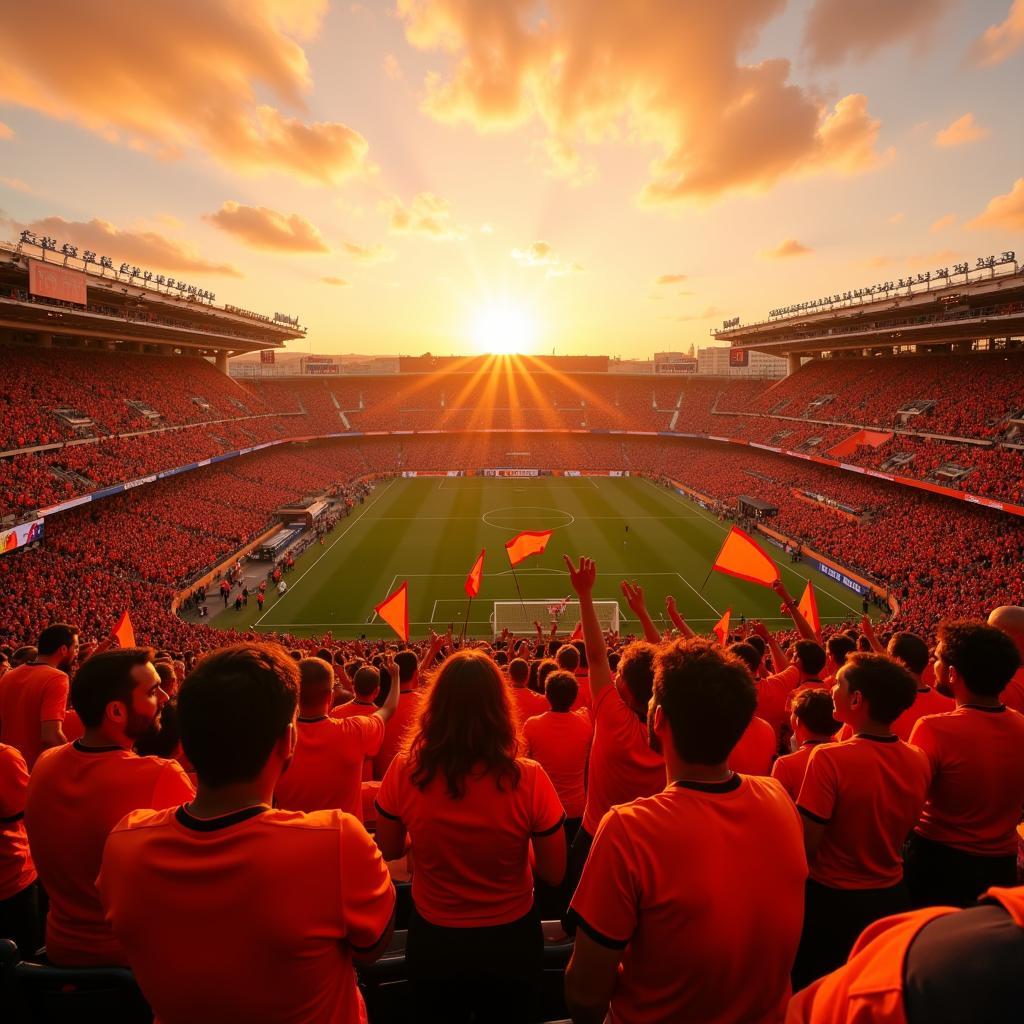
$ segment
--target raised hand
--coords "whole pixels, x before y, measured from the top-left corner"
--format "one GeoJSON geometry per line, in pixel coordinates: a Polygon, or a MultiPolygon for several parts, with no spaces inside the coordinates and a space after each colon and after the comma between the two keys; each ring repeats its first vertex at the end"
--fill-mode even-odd
{"type": "Polygon", "coordinates": [[[629,607],[639,617],[641,613],[646,611],[643,589],[637,583],[624,580],[621,584],[621,589],[629,607]]]}
{"type": "Polygon", "coordinates": [[[596,565],[592,559],[582,556],[578,568],[567,554],[563,557],[569,573],[571,585],[579,597],[591,594],[596,578],[596,565]]]}
{"type": "Polygon", "coordinates": [[[678,614],[676,604],[676,600],[672,594],[667,595],[665,600],[666,610],[670,617],[678,614]]]}

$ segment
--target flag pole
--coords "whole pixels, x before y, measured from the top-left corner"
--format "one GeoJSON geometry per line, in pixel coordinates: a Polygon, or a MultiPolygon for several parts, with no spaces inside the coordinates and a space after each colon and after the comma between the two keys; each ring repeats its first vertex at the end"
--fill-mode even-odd
{"type": "Polygon", "coordinates": [[[711,574],[714,570],[714,566],[709,571],[706,577],[698,591],[698,597],[702,594],[703,590],[707,583],[710,578],[711,574]]]}
{"type": "Polygon", "coordinates": [[[468,623],[470,610],[473,598],[468,596],[465,619],[462,630],[460,640],[460,647],[464,645],[468,623]]]}
{"type": "Polygon", "coordinates": [[[510,564],[512,573],[524,616],[524,620],[525,622],[526,615],[525,602],[522,595],[517,575],[514,566],[510,564]]]}

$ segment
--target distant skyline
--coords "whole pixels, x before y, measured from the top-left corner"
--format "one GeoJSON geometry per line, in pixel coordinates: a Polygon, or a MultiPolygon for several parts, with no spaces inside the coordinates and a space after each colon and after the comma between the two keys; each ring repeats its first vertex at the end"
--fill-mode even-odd
{"type": "Polygon", "coordinates": [[[1012,249],[1024,250],[1024,0],[745,0],[716,4],[684,0],[180,0],[132,6],[41,0],[6,19],[0,41],[0,236],[14,239],[23,227],[208,288],[220,303],[299,316],[310,334],[291,351],[376,354],[510,351],[606,354],[632,358],[714,343],[708,332],[728,319],[761,320],[775,307],[1012,249]]]}

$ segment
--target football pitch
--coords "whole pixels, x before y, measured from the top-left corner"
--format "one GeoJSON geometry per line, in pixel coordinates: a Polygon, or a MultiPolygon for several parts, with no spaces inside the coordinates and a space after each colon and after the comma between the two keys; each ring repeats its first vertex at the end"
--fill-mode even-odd
{"type": "MultiPolygon", "coordinates": [[[[328,536],[324,545],[313,545],[296,564],[283,597],[270,593],[262,615],[252,607],[225,618],[224,625],[301,635],[380,638],[394,635],[372,610],[403,580],[408,580],[410,631],[415,638],[453,626],[459,632],[466,617],[465,579],[481,548],[487,548],[481,591],[469,610],[468,635],[489,638],[494,601],[519,600],[503,544],[521,530],[554,530],[546,551],[515,568],[523,599],[555,603],[572,593],[561,555],[594,557],[599,572],[594,599],[619,601],[621,632],[639,631],[618,586],[623,578],[638,582],[644,589],[649,610],[658,626],[667,627],[665,595],[674,595],[679,611],[698,632],[707,633],[728,607],[736,623],[741,616],[761,618],[774,629],[784,624],[778,599],[770,590],[714,572],[701,588],[729,526],[678,493],[641,478],[548,477],[513,478],[399,478],[382,482],[328,536]]],[[[859,619],[860,597],[805,565],[791,565],[781,551],[769,546],[789,590],[798,600],[808,577],[814,582],[823,623],[859,619]]]]}

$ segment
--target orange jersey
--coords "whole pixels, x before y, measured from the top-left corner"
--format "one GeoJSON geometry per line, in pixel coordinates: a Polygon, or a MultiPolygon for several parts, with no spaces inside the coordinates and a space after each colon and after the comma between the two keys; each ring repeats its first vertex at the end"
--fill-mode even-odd
{"type": "Polygon", "coordinates": [[[68,707],[62,725],[62,731],[68,743],[72,743],[82,738],[84,734],[84,727],[78,714],[74,709],[68,707]]]}
{"type": "Polygon", "coordinates": [[[933,769],[932,784],[916,830],[921,836],[972,854],[988,856],[1010,855],[1017,850],[1016,829],[1024,802],[1024,717],[1011,709],[963,705],[952,712],[920,718],[911,736],[912,742],[924,751],[933,769]]]}
{"type": "Polygon", "coordinates": [[[14,746],[0,743],[0,902],[16,895],[33,882],[37,876],[31,856],[24,821],[25,798],[29,777],[25,759],[14,746]]]}
{"type": "Polygon", "coordinates": [[[791,665],[784,670],[755,681],[757,693],[757,707],[756,714],[770,724],[778,737],[789,720],[788,704],[790,695],[798,684],[800,679],[800,669],[795,665],[791,665]]]}
{"type": "Polygon", "coordinates": [[[395,893],[379,851],[356,818],[336,810],[308,814],[254,807],[215,819],[196,819],[184,808],[132,813],[115,828],[107,842],[97,884],[111,929],[128,953],[131,968],[161,1024],[222,1024],[226,1021],[258,1021],[276,1024],[354,1024],[367,1020],[352,968],[352,952],[372,948],[388,927],[394,908],[395,893]]]}
{"type": "Polygon", "coordinates": [[[522,775],[518,785],[499,787],[493,776],[467,776],[465,793],[459,800],[450,797],[444,779],[436,776],[422,791],[412,783],[405,755],[397,756],[383,781],[377,798],[377,814],[402,822],[410,836],[415,866],[412,882],[412,898],[418,914],[432,924],[444,927],[477,927],[507,924],[528,914],[533,904],[533,880],[530,864],[530,838],[548,835],[560,828],[565,816],[554,786],[540,765],[529,759],[516,759],[522,775]]]}
{"type": "Polygon", "coordinates": [[[71,966],[127,964],[126,955],[105,922],[95,885],[104,844],[111,830],[129,812],[142,808],[161,809],[179,804],[193,797],[194,788],[177,762],[154,757],[141,757],[118,747],[87,749],[78,742],[43,752],[32,773],[26,799],[25,822],[37,870],[50,899],[46,928],[47,956],[56,964],[71,966]]]}
{"type": "Polygon", "coordinates": [[[399,702],[393,714],[386,724],[384,740],[373,762],[373,777],[378,780],[383,779],[388,767],[400,748],[406,733],[416,719],[422,697],[422,692],[415,690],[401,692],[399,702]]]}
{"type": "Polygon", "coordinates": [[[845,742],[820,744],[812,749],[797,804],[802,814],[827,826],[810,865],[810,877],[825,886],[842,889],[869,889],[896,886],[903,878],[901,847],[924,807],[932,772],[922,752],[894,737],[877,737],[857,734],[845,742]]]}
{"type": "Polygon", "coordinates": [[[14,746],[21,752],[30,771],[41,751],[41,723],[49,721],[60,721],[64,719],[69,689],[68,675],[48,665],[26,664],[10,670],[0,678],[0,741],[14,746]]]}
{"type": "Polygon", "coordinates": [[[625,951],[607,1019],[614,1024],[697,1021],[707,1024],[766,1024],[780,1020],[790,993],[789,975],[800,937],[807,870],[800,819],[790,799],[775,780],[734,774],[726,783],[676,783],[654,796],[614,807],[601,822],[571,905],[583,929],[597,943],[625,951]],[[771,837],[771,856],[765,856],[765,837],[771,837]]]}
{"type": "Polygon", "coordinates": [[[955,710],[955,701],[930,687],[924,687],[918,689],[914,704],[900,715],[892,724],[891,729],[901,740],[908,741],[914,726],[918,720],[926,715],[945,713],[955,710]]]}
{"type": "Polygon", "coordinates": [[[551,779],[568,818],[582,818],[586,800],[585,782],[587,762],[592,740],[592,729],[589,719],[578,713],[548,711],[525,721],[522,731],[527,756],[539,762],[551,779]]]}
{"type": "Polygon", "coordinates": [[[793,753],[779,757],[772,766],[771,776],[780,782],[795,802],[798,797],[804,778],[807,764],[814,746],[827,741],[819,740],[807,740],[793,753]]]}
{"type": "Polygon", "coordinates": [[[525,687],[517,687],[509,685],[509,690],[512,701],[517,710],[520,729],[528,719],[546,713],[550,708],[546,698],[525,687]]]}
{"type": "Polygon", "coordinates": [[[648,743],[647,727],[627,705],[613,684],[600,692],[593,705],[594,735],[588,771],[586,804],[582,825],[585,831],[593,836],[603,816],[612,806],[660,792],[665,786],[665,767],[661,756],[652,751],[648,743]]]}
{"type": "Polygon", "coordinates": [[[339,705],[331,709],[330,714],[330,718],[341,719],[352,717],[366,716],[373,715],[378,709],[376,704],[371,701],[364,702],[356,699],[344,704],[339,705]]]}
{"type": "Polygon", "coordinates": [[[1024,713],[1024,667],[1016,672],[1007,686],[1001,694],[1001,699],[1006,706],[1020,713],[1024,713]]]}
{"type": "Polygon", "coordinates": [[[729,755],[728,764],[731,769],[742,774],[766,776],[770,775],[772,764],[778,746],[775,731],[767,721],[755,715],[729,755]]]}
{"type": "Polygon", "coordinates": [[[311,720],[299,718],[297,722],[297,743],[293,759],[278,781],[274,796],[276,806],[283,809],[309,812],[330,809],[341,809],[362,820],[361,786],[365,759],[377,753],[383,740],[385,729],[383,720],[376,715],[334,719],[326,716],[311,720]]]}

